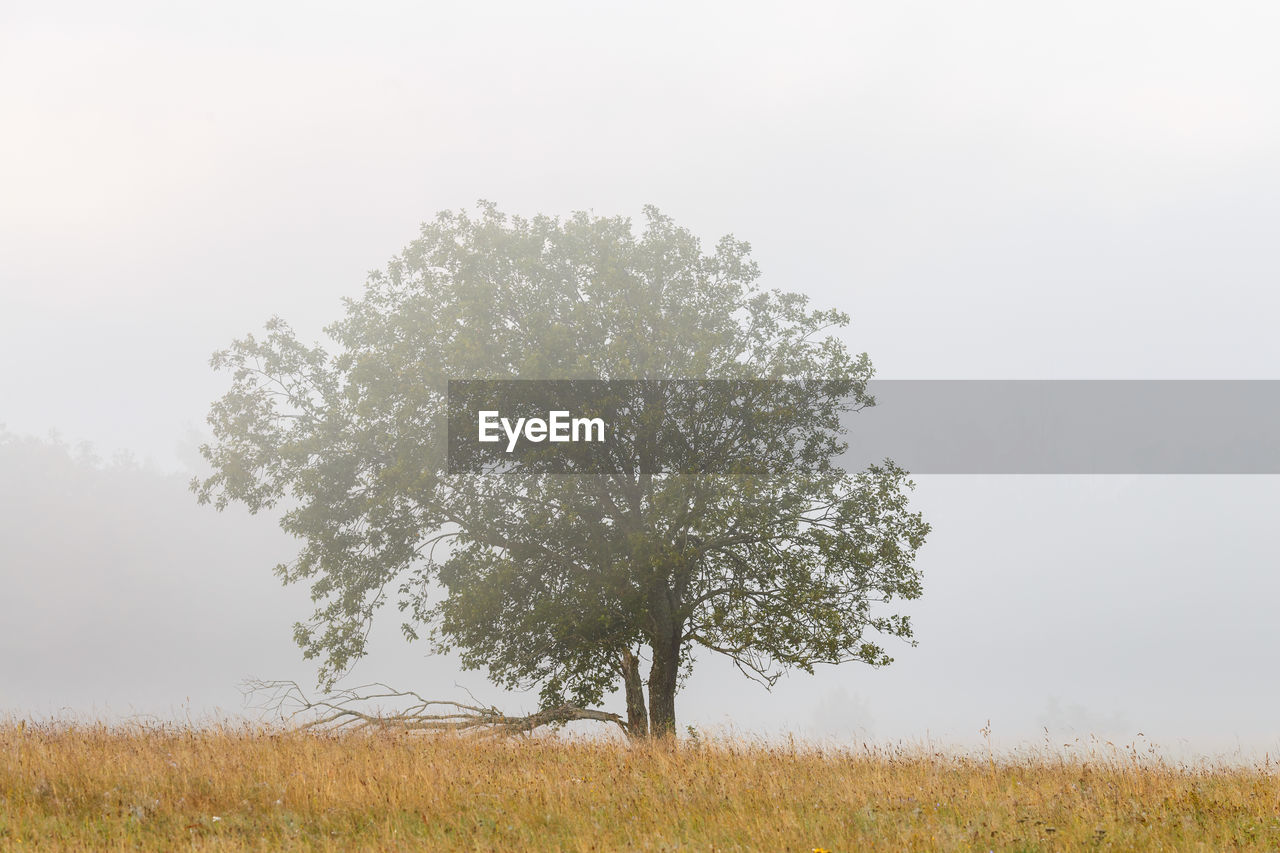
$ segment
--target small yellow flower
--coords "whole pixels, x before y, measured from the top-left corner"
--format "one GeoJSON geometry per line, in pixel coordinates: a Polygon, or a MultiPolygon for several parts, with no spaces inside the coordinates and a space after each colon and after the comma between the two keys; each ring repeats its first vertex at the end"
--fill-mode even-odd
{"type": "Polygon", "coordinates": [[[820,847],[812,847],[812,853],[831,853],[828,849],[820,847]]]}

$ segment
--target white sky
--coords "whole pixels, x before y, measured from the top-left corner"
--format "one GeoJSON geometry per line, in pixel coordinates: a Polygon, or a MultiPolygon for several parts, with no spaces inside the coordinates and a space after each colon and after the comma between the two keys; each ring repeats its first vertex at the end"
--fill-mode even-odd
{"type": "MultiPolygon", "coordinates": [[[[327,4],[23,3],[0,4],[0,422],[19,432],[59,431],[103,449],[128,448],[170,469],[222,383],[204,366],[209,353],[276,313],[314,331],[437,210],[491,198],[510,211],[633,213],[653,202],[710,240],[728,231],[752,242],[768,281],[852,313],[851,339],[889,378],[1276,378],[1279,359],[1276,229],[1280,222],[1280,5],[1222,2],[711,4],[327,4]]],[[[1030,733],[1050,698],[1094,721],[1163,722],[1168,738],[1276,745],[1278,732],[1260,711],[1280,698],[1264,681],[1280,639],[1250,591],[1273,586],[1274,548],[1269,530],[1276,485],[1262,478],[1154,478],[1144,481],[932,478],[920,493],[935,522],[920,650],[905,650],[887,673],[851,669],[734,703],[750,725],[779,728],[855,705],[878,720],[878,733],[904,737],[942,729],[961,739],[1004,712],[1010,732],[1030,733]],[[1203,632],[1231,635],[1231,623],[1249,635],[1234,640],[1237,679],[1215,687],[1185,662],[1203,632]],[[1134,624],[1078,645],[1055,589],[1069,571],[1081,578],[1080,625],[1134,624]],[[1202,586],[1183,574],[1232,588],[1217,622],[1183,611],[1206,606],[1202,586]],[[1008,642],[1030,654],[1068,656],[1070,664],[1039,676],[1008,642]],[[956,674],[933,718],[922,709],[945,672],[956,674]],[[1140,608],[1141,588],[1159,589],[1160,608],[1140,608]],[[1193,526],[1208,538],[1175,547],[1193,526]],[[1109,526],[1115,516],[1138,519],[1123,531],[1109,526]],[[1163,680],[1141,682],[1142,660],[1163,680]]],[[[725,678],[687,701],[712,718],[725,678]]],[[[56,656],[47,658],[48,684],[66,685],[56,656]]],[[[275,595],[267,568],[244,578],[275,595]]],[[[106,698],[87,690],[65,700],[85,706],[106,698]]]]}

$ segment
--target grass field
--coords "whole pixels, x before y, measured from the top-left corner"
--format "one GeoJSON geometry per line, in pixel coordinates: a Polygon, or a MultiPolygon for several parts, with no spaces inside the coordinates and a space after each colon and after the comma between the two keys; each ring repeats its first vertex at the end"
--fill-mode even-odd
{"type": "Polygon", "coordinates": [[[1081,761],[1043,755],[999,759],[725,743],[681,744],[679,748],[551,738],[484,742],[454,737],[310,735],[249,728],[160,728],[0,723],[0,848],[109,850],[252,849],[669,850],[853,851],[870,849],[1053,850],[1280,850],[1280,777],[1268,768],[1187,768],[1120,751],[1107,760],[1081,761]]]}

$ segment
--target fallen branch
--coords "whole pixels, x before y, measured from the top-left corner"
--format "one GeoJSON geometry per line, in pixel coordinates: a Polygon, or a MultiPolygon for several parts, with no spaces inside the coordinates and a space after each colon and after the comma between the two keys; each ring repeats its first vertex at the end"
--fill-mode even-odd
{"type": "Polygon", "coordinates": [[[379,682],[341,690],[313,700],[295,681],[252,681],[242,685],[246,698],[262,697],[254,707],[279,713],[289,720],[307,719],[298,727],[303,730],[349,731],[368,730],[407,732],[454,732],[496,737],[528,734],[541,727],[557,726],[576,721],[612,722],[629,734],[627,722],[616,714],[569,705],[543,709],[525,716],[510,716],[495,708],[443,700],[429,700],[412,691],[399,691],[379,682]],[[390,712],[367,707],[376,702],[410,703],[399,710],[390,712]]]}

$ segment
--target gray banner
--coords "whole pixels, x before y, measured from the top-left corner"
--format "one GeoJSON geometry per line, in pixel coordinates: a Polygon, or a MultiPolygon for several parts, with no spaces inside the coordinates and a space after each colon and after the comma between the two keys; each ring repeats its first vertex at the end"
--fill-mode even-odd
{"type": "Polygon", "coordinates": [[[779,452],[787,435],[805,432],[833,406],[846,409],[831,421],[831,432],[847,445],[839,462],[853,471],[889,457],[910,473],[924,474],[1280,474],[1280,380],[872,380],[863,388],[855,383],[667,380],[644,382],[500,382],[469,381],[450,383],[450,468],[458,470],[556,463],[545,471],[590,470],[625,463],[636,448],[658,447],[657,467],[699,467],[699,453],[717,457],[706,469],[757,458],[766,466],[795,456],[779,452]],[[594,446],[522,442],[476,441],[479,411],[518,411],[528,414],[560,410],[602,416],[607,425],[607,440],[594,446]],[[699,432],[701,444],[683,441],[683,435],[699,432]],[[813,418],[805,418],[805,406],[812,406],[813,418]],[[875,405],[859,405],[865,394],[875,405]],[[637,434],[655,430],[656,439],[637,434]]]}
{"type": "Polygon", "coordinates": [[[990,381],[874,380],[867,386],[877,405],[843,417],[849,447],[846,464],[854,468],[887,456],[913,473],[1002,474],[1280,474],[1280,380],[994,380],[990,381]]]}

